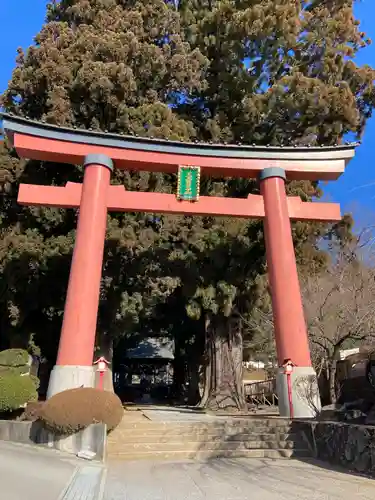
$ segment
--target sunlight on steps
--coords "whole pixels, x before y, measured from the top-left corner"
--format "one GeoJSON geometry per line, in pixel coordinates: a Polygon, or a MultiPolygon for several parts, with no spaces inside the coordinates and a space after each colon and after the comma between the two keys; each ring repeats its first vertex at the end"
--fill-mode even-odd
{"type": "Polygon", "coordinates": [[[280,458],[307,458],[312,456],[304,438],[303,433],[294,431],[290,422],[279,418],[263,418],[245,417],[234,418],[228,417],[222,418],[208,417],[203,414],[200,418],[184,413],[179,421],[177,415],[170,410],[170,416],[168,420],[168,411],[160,412],[155,411],[153,420],[148,419],[143,411],[125,411],[124,418],[118,427],[108,436],[107,451],[108,460],[129,460],[152,459],[172,460],[189,459],[204,460],[219,457],[280,458]],[[167,420],[159,420],[161,416],[167,420]]]}

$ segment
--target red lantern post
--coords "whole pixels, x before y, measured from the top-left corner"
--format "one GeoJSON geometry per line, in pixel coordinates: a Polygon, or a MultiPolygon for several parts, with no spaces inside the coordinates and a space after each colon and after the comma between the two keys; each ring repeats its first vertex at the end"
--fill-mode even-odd
{"type": "Polygon", "coordinates": [[[294,417],[293,401],[292,394],[292,385],[291,376],[293,372],[293,369],[295,365],[293,363],[290,359],[286,359],[288,360],[285,360],[283,365],[284,369],[284,373],[287,377],[287,389],[288,393],[289,409],[290,418],[293,419],[294,417]]]}
{"type": "Polygon", "coordinates": [[[99,389],[103,390],[104,388],[104,375],[108,368],[109,362],[103,356],[94,362],[94,365],[97,365],[97,370],[99,373],[99,389]]]}

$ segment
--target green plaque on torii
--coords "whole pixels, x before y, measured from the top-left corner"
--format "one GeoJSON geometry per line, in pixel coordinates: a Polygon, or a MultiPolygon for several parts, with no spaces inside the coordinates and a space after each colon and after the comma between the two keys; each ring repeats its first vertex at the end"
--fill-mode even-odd
{"type": "Polygon", "coordinates": [[[200,192],[200,167],[190,166],[179,166],[178,175],[177,198],[182,201],[198,201],[200,192]]]}

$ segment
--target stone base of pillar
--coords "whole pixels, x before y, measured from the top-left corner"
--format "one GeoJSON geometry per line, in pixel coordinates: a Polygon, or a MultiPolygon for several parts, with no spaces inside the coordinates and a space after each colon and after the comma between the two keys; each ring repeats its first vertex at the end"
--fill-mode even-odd
{"type": "Polygon", "coordinates": [[[50,376],[47,394],[47,399],[58,393],[68,389],[71,389],[81,387],[94,387],[95,379],[95,366],[55,365],[50,376]]]}
{"type": "MultiPolygon", "coordinates": [[[[319,391],[316,373],[312,367],[294,367],[291,376],[290,374],[292,392],[293,414],[293,418],[314,418],[320,412],[321,408],[320,396],[319,391]]],[[[290,406],[289,401],[287,376],[284,372],[284,368],[279,368],[276,377],[276,384],[280,416],[290,418],[290,406]]]]}

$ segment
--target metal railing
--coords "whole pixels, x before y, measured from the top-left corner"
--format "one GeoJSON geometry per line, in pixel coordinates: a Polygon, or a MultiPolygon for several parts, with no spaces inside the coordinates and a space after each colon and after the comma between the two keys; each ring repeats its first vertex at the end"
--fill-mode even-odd
{"type": "Polygon", "coordinates": [[[262,405],[273,406],[277,405],[278,400],[276,392],[276,379],[269,379],[269,380],[253,382],[244,382],[245,397],[248,403],[257,405],[262,405]]]}

